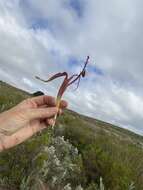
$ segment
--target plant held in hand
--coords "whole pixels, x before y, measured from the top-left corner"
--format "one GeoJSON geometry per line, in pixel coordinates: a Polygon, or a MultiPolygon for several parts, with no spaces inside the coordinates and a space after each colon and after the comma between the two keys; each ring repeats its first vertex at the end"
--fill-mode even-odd
{"type": "MultiPolygon", "coordinates": [[[[47,80],[44,80],[37,76],[36,75],[36,79],[40,80],[44,82],[49,82],[60,77],[64,77],[64,79],[59,89],[56,100],[56,104],[57,108],[59,108],[61,99],[64,93],[68,87],[77,81],[78,81],[77,85],[77,89],[78,88],[80,81],[81,77],[85,77],[86,71],[86,67],[88,63],[89,59],[89,57],[88,55],[84,64],[84,66],[80,73],[78,74],[74,74],[71,76],[69,76],[67,72],[58,73],[54,75],[47,80]]],[[[56,114],[54,120],[56,121],[57,116],[56,114]]],[[[55,123],[55,121],[53,125],[52,127],[54,127],[55,123]]]]}

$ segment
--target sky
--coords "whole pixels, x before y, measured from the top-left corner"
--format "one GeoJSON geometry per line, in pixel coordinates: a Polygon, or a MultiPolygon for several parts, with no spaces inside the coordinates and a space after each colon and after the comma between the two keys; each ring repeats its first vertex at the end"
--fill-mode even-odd
{"type": "Polygon", "coordinates": [[[30,92],[41,91],[48,95],[56,96],[58,88],[63,79],[59,79],[48,84],[38,81],[35,77],[36,75],[44,79],[48,79],[52,75],[58,72],[67,71],[70,75],[75,74],[80,72],[88,54],[90,59],[87,71],[87,77],[82,80],[78,89],[75,91],[76,84],[66,91],[64,97],[69,103],[69,108],[79,113],[103,120],[133,131],[138,134],[143,135],[143,38],[143,14],[142,10],[143,4],[143,0],[121,0],[119,1],[111,0],[35,0],[0,0],[0,80],[7,82],[17,87],[30,92]]]}

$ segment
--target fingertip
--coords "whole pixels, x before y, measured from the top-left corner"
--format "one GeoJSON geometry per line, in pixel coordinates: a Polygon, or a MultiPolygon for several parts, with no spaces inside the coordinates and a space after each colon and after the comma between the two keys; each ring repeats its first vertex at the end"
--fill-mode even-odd
{"type": "Polygon", "coordinates": [[[63,113],[62,109],[59,109],[58,111],[58,115],[61,115],[63,113]]]}
{"type": "Polygon", "coordinates": [[[58,113],[59,109],[58,107],[54,107],[53,110],[54,108],[55,113],[58,113]]]}
{"type": "Polygon", "coordinates": [[[69,106],[68,105],[67,101],[63,100],[61,100],[60,105],[61,108],[65,108],[69,106]]]}
{"type": "Polygon", "coordinates": [[[54,119],[47,119],[46,121],[48,125],[52,126],[55,122],[54,119]]]}

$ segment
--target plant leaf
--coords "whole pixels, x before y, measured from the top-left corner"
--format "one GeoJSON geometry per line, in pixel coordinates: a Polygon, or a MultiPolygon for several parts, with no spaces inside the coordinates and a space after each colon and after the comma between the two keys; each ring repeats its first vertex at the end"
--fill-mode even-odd
{"type": "Polygon", "coordinates": [[[57,78],[64,76],[67,78],[68,76],[67,72],[62,72],[64,73],[58,73],[54,75],[47,80],[44,80],[37,76],[35,76],[35,78],[44,82],[49,82],[57,78]]]}

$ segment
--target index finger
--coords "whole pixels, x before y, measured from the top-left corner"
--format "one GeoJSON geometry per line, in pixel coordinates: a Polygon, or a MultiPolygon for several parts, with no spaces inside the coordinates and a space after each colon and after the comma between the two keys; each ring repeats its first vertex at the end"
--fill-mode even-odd
{"type": "Polygon", "coordinates": [[[54,97],[45,95],[41,95],[43,96],[39,96],[32,98],[31,97],[31,101],[32,101],[37,104],[37,106],[47,105],[51,106],[55,106],[56,105],[56,101],[54,97]]]}
{"type": "MultiPolygon", "coordinates": [[[[39,107],[44,106],[56,106],[56,99],[54,97],[45,95],[41,95],[43,96],[39,96],[37,97],[31,98],[31,101],[33,101],[38,105],[36,106],[41,106],[39,107]]],[[[65,100],[61,100],[60,103],[60,108],[65,108],[69,105],[68,104],[65,100]]]]}

